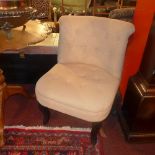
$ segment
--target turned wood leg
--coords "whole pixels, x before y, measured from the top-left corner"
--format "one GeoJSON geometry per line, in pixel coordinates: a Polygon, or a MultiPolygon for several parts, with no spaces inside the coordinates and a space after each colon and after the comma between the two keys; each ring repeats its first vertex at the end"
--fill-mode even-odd
{"type": "Polygon", "coordinates": [[[0,68],[0,147],[4,145],[4,138],[3,134],[4,128],[4,107],[5,93],[6,86],[5,79],[3,75],[3,72],[0,68]]]}
{"type": "Polygon", "coordinates": [[[50,112],[48,108],[43,106],[42,105],[38,103],[39,108],[43,115],[43,125],[45,125],[49,122],[50,116],[50,112]]]}
{"type": "Polygon", "coordinates": [[[3,74],[3,72],[0,68],[0,146],[4,145],[4,138],[3,134],[4,130],[4,103],[6,99],[10,96],[18,93],[23,95],[27,97],[29,97],[29,96],[26,92],[22,86],[18,86],[10,85],[11,86],[6,85],[5,80],[5,78],[3,74]]]}
{"type": "Polygon", "coordinates": [[[91,137],[91,142],[94,146],[97,142],[97,136],[101,127],[102,127],[102,122],[93,122],[92,124],[91,137]]]}

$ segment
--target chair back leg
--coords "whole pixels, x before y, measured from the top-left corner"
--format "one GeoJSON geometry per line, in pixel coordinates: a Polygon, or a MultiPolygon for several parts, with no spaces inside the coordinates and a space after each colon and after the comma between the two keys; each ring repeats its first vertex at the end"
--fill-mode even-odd
{"type": "Polygon", "coordinates": [[[97,142],[97,138],[99,131],[102,126],[102,122],[93,122],[92,124],[91,137],[91,141],[92,145],[95,145],[97,142]]]}
{"type": "Polygon", "coordinates": [[[48,124],[50,117],[50,112],[48,108],[43,106],[42,105],[38,103],[39,108],[43,115],[43,125],[44,125],[48,124]]]}

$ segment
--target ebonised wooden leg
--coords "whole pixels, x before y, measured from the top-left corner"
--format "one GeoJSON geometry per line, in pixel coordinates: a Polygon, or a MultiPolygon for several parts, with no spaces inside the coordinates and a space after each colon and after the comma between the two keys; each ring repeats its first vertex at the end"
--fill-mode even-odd
{"type": "Polygon", "coordinates": [[[94,146],[97,142],[97,136],[102,125],[102,122],[93,122],[92,124],[91,137],[91,142],[94,146]]]}
{"type": "Polygon", "coordinates": [[[42,105],[38,103],[39,108],[43,115],[43,125],[45,125],[49,122],[50,116],[50,112],[48,108],[43,106],[42,105]]]}

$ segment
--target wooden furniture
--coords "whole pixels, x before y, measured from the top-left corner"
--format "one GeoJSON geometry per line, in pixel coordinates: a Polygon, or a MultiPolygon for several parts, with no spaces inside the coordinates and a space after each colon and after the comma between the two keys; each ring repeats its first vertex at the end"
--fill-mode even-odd
{"type": "MultiPolygon", "coordinates": [[[[0,50],[1,54],[4,53],[9,50],[13,52],[13,51],[17,53],[16,54],[18,53],[18,56],[24,58],[23,52],[21,49],[26,47],[30,44],[36,43],[42,41],[47,37],[49,30],[44,24],[39,23],[35,21],[30,21],[30,24],[29,21],[26,25],[26,29],[24,31],[23,29],[19,27],[20,28],[13,29],[11,33],[12,33],[11,38],[7,38],[7,37],[4,31],[1,30],[0,33],[0,50]]],[[[29,95],[25,92],[24,88],[18,85],[7,85],[5,82],[5,78],[1,69],[0,72],[0,145],[1,147],[4,143],[3,135],[4,125],[4,116],[3,112],[4,104],[5,100],[11,95],[18,93],[28,97],[29,95]]],[[[10,63],[14,62],[13,61],[12,62],[9,58],[10,63]]],[[[10,71],[12,66],[10,64],[10,71]]],[[[4,60],[3,63],[5,64],[4,60]]]]}
{"type": "MultiPolygon", "coordinates": [[[[78,7],[83,8],[83,14],[86,14],[100,16],[100,15],[107,16],[109,11],[114,8],[127,7],[131,7],[136,5],[136,0],[127,0],[127,2],[126,4],[126,0],[83,0],[85,2],[81,5],[81,2],[82,0],[74,0],[70,1],[64,0],[31,0],[31,6],[38,10],[38,18],[47,18],[54,21],[53,16],[53,7],[57,7],[57,18],[58,18],[63,14],[65,13],[65,7],[70,8],[70,10],[73,10],[78,7]],[[103,10],[99,12],[98,10],[103,10]],[[111,3],[112,2],[114,3],[111,3]]],[[[76,14],[82,14],[80,13],[77,10],[76,14]]],[[[70,11],[72,12],[68,12],[68,13],[72,13],[75,11],[70,11]]]]}
{"type": "MultiPolygon", "coordinates": [[[[35,84],[38,79],[44,74],[53,66],[56,64],[57,60],[57,55],[55,54],[28,54],[24,54],[24,57],[20,56],[20,54],[18,53],[1,53],[0,56],[0,66],[3,70],[3,72],[0,68],[0,146],[4,145],[3,133],[4,127],[4,116],[3,112],[4,106],[6,99],[10,96],[18,93],[27,97],[30,97],[25,90],[20,84],[24,84],[29,83],[35,84]],[[43,60],[44,62],[41,67],[42,68],[38,67],[43,60]]],[[[38,51],[43,51],[39,48],[32,48],[33,52],[33,53],[37,50],[38,51]]],[[[51,48],[42,48],[42,49],[51,51],[51,48]]]]}
{"type": "Polygon", "coordinates": [[[98,3],[98,1],[97,0],[93,0],[93,16],[100,16],[100,15],[104,16],[108,16],[111,9],[121,8],[123,3],[123,0],[111,0],[107,1],[107,4],[106,1],[102,4],[98,3]],[[100,9],[102,11],[97,11],[100,9]]]}
{"type": "Polygon", "coordinates": [[[124,99],[123,105],[121,110],[119,114],[120,122],[126,138],[129,142],[148,142],[152,141],[155,142],[155,43],[154,45],[155,39],[155,18],[154,18],[148,38],[143,58],[139,71],[135,76],[131,77],[128,83],[127,90],[124,99]]]}
{"type": "Polygon", "coordinates": [[[86,15],[88,11],[89,6],[91,2],[91,0],[83,0],[77,1],[79,0],[73,1],[69,1],[69,2],[66,0],[61,0],[57,1],[56,5],[54,2],[56,1],[52,0],[49,0],[49,7],[48,12],[49,10],[48,19],[49,20],[55,21],[54,22],[56,26],[55,26],[56,28],[58,24],[57,23],[58,20],[61,15],[70,14],[79,14],[86,15]],[[69,11],[66,11],[67,10],[69,11]]]}
{"type": "Polygon", "coordinates": [[[44,50],[48,50],[49,51],[53,49],[51,48],[47,48],[45,47],[41,49],[37,48],[32,48],[33,54],[29,54],[27,50],[28,49],[25,49],[26,53],[23,58],[18,54],[20,53],[6,53],[0,54],[0,67],[3,71],[3,73],[6,79],[6,83],[10,85],[11,84],[35,84],[37,80],[51,68],[57,61],[57,55],[55,54],[47,54],[43,54],[44,50]],[[40,62],[45,62],[44,63],[42,63],[42,67],[38,67],[40,66],[40,62]],[[41,52],[39,55],[39,51],[41,52]]]}
{"type": "Polygon", "coordinates": [[[47,38],[43,41],[28,47],[22,49],[22,53],[20,53],[20,50],[14,51],[15,50],[10,51],[6,51],[0,54],[0,67],[3,71],[5,77],[8,84],[15,84],[13,83],[23,84],[30,83],[35,84],[39,77],[40,77],[50,69],[57,61],[57,50],[58,46],[59,34],[57,33],[50,33],[47,38]],[[44,62],[41,67],[38,66],[40,66],[40,62],[44,62]]]}
{"type": "Polygon", "coordinates": [[[3,135],[4,127],[4,104],[6,99],[10,96],[14,94],[20,93],[21,94],[27,97],[28,97],[28,95],[25,91],[23,87],[15,85],[6,85],[5,80],[5,76],[4,78],[3,72],[4,71],[0,70],[0,147],[4,145],[4,139],[3,135]]]}
{"type": "Polygon", "coordinates": [[[42,41],[48,36],[48,34],[51,30],[48,28],[50,27],[48,23],[42,23],[38,20],[33,20],[35,21],[30,21],[25,24],[25,26],[24,30],[22,26],[11,30],[10,35],[10,36],[8,39],[6,32],[2,30],[0,30],[0,51],[1,53],[7,51],[15,50],[19,52],[18,53],[22,51],[21,49],[22,49],[30,45],[32,45],[42,41]]]}
{"type": "MultiPolygon", "coordinates": [[[[62,0],[62,14],[65,14],[65,8],[69,7],[76,8],[81,8],[82,9],[82,13],[86,15],[87,14],[87,10],[89,6],[89,1],[91,0],[83,0],[82,4],[81,2],[80,4],[77,0],[77,5],[74,1],[75,4],[68,3],[67,0],[62,0]]],[[[76,12],[75,13],[76,15],[76,12]]]]}
{"type": "Polygon", "coordinates": [[[3,108],[4,110],[4,104],[3,106],[4,102],[4,98],[5,100],[4,94],[4,90],[6,87],[5,78],[4,80],[3,72],[4,71],[0,70],[0,145],[1,147],[4,143],[3,131],[4,129],[4,117],[3,112],[4,114],[3,108]]]}
{"type": "Polygon", "coordinates": [[[126,7],[124,8],[129,7],[135,7],[137,2],[137,0],[131,0],[127,1],[123,0],[122,2],[122,6],[123,8],[126,7]]]}

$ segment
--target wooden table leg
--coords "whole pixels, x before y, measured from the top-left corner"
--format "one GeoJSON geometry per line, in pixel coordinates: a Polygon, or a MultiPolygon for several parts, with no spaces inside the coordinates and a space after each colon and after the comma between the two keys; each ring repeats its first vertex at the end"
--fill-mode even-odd
{"type": "Polygon", "coordinates": [[[24,96],[29,98],[33,96],[31,96],[29,95],[22,86],[14,85],[7,85],[5,82],[5,78],[3,74],[3,72],[0,68],[0,147],[4,145],[4,134],[3,136],[4,128],[4,104],[7,98],[12,95],[16,94],[20,94],[24,96]]]}
{"type": "Polygon", "coordinates": [[[5,94],[5,99],[6,99],[11,96],[16,94],[20,94],[28,98],[32,98],[34,96],[32,96],[26,92],[26,91],[23,86],[17,85],[6,85],[5,94]]]}
{"type": "Polygon", "coordinates": [[[4,144],[4,139],[3,135],[4,127],[4,106],[5,94],[6,86],[5,79],[3,75],[3,71],[0,69],[0,146],[3,146],[4,144]]]}

